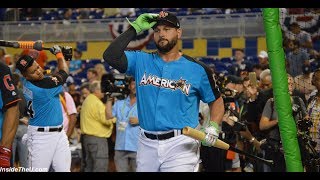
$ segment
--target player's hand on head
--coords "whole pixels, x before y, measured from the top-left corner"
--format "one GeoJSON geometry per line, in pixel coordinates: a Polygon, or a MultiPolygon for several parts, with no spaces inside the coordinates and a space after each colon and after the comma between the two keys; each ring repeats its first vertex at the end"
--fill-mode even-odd
{"type": "Polygon", "coordinates": [[[205,138],[202,142],[202,145],[205,146],[209,146],[209,147],[214,145],[219,136],[219,126],[216,122],[212,121],[210,121],[208,126],[201,129],[201,131],[202,131],[206,134],[205,138]]]}
{"type": "Polygon", "coordinates": [[[62,52],[61,47],[58,45],[54,45],[51,49],[50,47],[50,52],[55,55],[62,52]]]}
{"type": "Polygon", "coordinates": [[[135,29],[137,33],[139,33],[143,31],[147,30],[151,28],[156,24],[156,20],[159,15],[158,14],[150,13],[146,13],[139,15],[137,19],[135,21],[131,22],[126,18],[130,25],[135,29]]]}
{"type": "Polygon", "coordinates": [[[2,146],[0,146],[0,167],[6,168],[10,167],[11,150],[12,149],[2,146]]]}

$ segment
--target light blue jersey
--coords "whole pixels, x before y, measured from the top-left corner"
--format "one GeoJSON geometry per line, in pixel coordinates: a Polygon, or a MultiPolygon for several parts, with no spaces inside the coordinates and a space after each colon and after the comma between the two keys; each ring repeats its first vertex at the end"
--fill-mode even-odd
{"type": "Polygon", "coordinates": [[[186,55],[181,56],[177,61],[166,62],[156,53],[148,53],[140,51],[125,51],[128,62],[127,74],[134,76],[136,80],[138,113],[140,126],[144,129],[150,131],[165,131],[175,129],[181,129],[186,126],[194,128],[199,124],[198,116],[200,99],[201,100],[206,103],[214,102],[220,95],[216,83],[209,68],[204,64],[186,55]]]}
{"type": "Polygon", "coordinates": [[[139,127],[139,125],[130,125],[129,121],[129,117],[138,117],[137,106],[135,102],[131,107],[130,104],[130,97],[125,98],[127,99],[116,101],[113,107],[112,111],[113,117],[114,115],[117,119],[116,124],[116,137],[115,150],[120,150],[131,151],[136,152],[137,151],[139,132],[140,132],[139,127]]]}
{"type": "Polygon", "coordinates": [[[40,81],[36,84],[26,80],[25,78],[22,78],[23,88],[23,93],[25,97],[27,104],[27,112],[30,117],[29,121],[29,125],[36,126],[57,126],[61,125],[63,121],[62,110],[60,102],[59,95],[62,91],[62,85],[58,85],[58,79],[55,77],[46,77],[42,82],[42,87],[39,87],[40,81]],[[48,86],[52,82],[56,84],[55,86],[48,86]]]}

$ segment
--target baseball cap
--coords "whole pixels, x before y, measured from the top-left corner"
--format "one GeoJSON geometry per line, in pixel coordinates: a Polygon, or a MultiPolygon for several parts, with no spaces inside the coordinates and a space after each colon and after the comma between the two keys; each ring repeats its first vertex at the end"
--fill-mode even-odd
{"type": "Polygon", "coordinates": [[[16,68],[20,70],[18,71],[22,72],[20,73],[24,72],[33,64],[34,60],[31,56],[27,55],[22,55],[24,56],[21,56],[18,60],[16,64],[16,68]]]}
{"type": "Polygon", "coordinates": [[[154,28],[161,24],[167,24],[167,25],[169,24],[174,27],[176,28],[180,28],[180,23],[177,17],[177,16],[172,13],[168,12],[164,12],[167,13],[167,16],[163,17],[159,17],[156,19],[157,23],[152,27],[154,28]]]}
{"type": "Polygon", "coordinates": [[[266,51],[260,51],[259,55],[258,56],[258,57],[263,58],[268,58],[268,55],[266,51]]]}

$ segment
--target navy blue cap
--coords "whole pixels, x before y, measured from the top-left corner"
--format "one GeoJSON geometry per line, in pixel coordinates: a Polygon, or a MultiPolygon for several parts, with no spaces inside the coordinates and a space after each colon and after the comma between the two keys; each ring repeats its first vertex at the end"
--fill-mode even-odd
{"type": "Polygon", "coordinates": [[[161,24],[171,25],[172,26],[176,28],[180,28],[180,24],[179,20],[176,15],[173,15],[175,14],[169,12],[165,12],[167,15],[164,17],[160,17],[158,16],[156,21],[158,22],[152,27],[154,28],[161,24]]]}
{"type": "Polygon", "coordinates": [[[22,74],[24,72],[33,64],[34,60],[31,56],[27,55],[22,55],[24,56],[21,56],[18,60],[16,64],[16,68],[19,69],[19,70],[22,74]]]}

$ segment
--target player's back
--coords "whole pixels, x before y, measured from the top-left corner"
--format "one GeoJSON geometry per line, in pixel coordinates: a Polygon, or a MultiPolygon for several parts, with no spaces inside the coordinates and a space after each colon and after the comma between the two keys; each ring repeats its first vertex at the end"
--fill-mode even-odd
{"type": "MultiPolygon", "coordinates": [[[[59,99],[59,94],[62,90],[62,86],[59,86],[51,88],[45,88],[39,87],[23,78],[22,80],[23,84],[23,93],[26,99],[27,105],[27,112],[30,117],[29,125],[36,126],[56,126],[61,125],[63,121],[61,105],[59,99]]],[[[46,77],[49,78],[51,77],[46,77]]]]}

